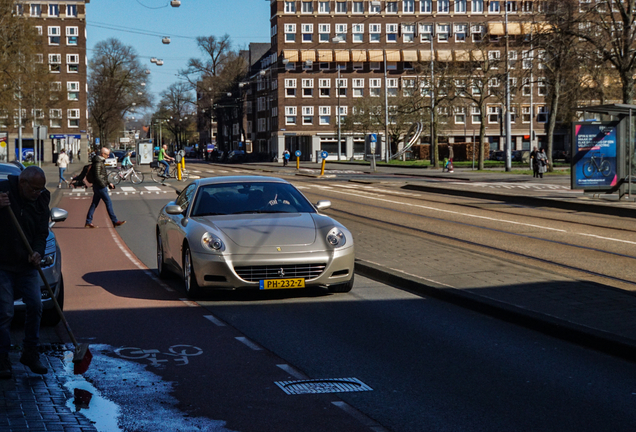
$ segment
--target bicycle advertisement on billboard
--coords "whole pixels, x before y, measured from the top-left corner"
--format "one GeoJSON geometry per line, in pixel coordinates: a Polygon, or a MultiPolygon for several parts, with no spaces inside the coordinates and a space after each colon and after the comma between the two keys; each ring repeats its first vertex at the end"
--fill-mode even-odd
{"type": "Polygon", "coordinates": [[[573,133],[574,139],[572,165],[572,189],[601,190],[613,190],[618,183],[617,166],[617,149],[619,136],[618,129],[619,122],[580,122],[573,125],[573,133]]]}

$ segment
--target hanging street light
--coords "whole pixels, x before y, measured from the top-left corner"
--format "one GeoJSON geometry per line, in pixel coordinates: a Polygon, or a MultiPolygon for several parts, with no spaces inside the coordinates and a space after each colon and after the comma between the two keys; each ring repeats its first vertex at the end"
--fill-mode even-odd
{"type": "Polygon", "coordinates": [[[179,0],[171,0],[170,5],[173,7],[179,7],[181,5],[181,1],[179,0]]]}
{"type": "Polygon", "coordinates": [[[165,62],[161,59],[159,59],[156,61],[156,65],[158,66],[162,66],[164,63],[165,62]]]}
{"type": "Polygon", "coordinates": [[[156,57],[152,57],[150,60],[151,63],[155,63],[157,62],[157,58],[156,57]]]}
{"type": "Polygon", "coordinates": [[[163,37],[162,42],[162,43],[168,45],[166,44],[170,44],[171,40],[169,37],[163,37]]]}

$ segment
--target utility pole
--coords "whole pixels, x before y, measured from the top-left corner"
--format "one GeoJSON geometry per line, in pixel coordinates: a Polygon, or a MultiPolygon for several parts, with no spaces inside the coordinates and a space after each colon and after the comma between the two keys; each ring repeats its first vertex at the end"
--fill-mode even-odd
{"type": "Polygon", "coordinates": [[[435,122],[435,97],[434,72],[434,46],[433,46],[435,34],[431,34],[430,46],[431,48],[431,79],[430,86],[431,108],[430,133],[430,155],[431,165],[434,166],[436,161],[435,156],[434,146],[435,122]]]}
{"type": "Polygon", "coordinates": [[[390,156],[390,152],[389,127],[388,101],[388,87],[387,64],[387,59],[386,50],[384,50],[384,79],[385,101],[385,148],[386,146],[385,153],[386,163],[389,163],[390,156]]]}
{"type": "Polygon", "coordinates": [[[506,83],[505,88],[506,96],[505,105],[505,131],[506,135],[505,140],[505,171],[511,171],[511,144],[512,146],[511,136],[510,101],[510,80],[509,57],[509,42],[508,19],[508,1],[504,1],[505,15],[505,69],[506,67],[505,76],[506,83]]]}
{"type": "Polygon", "coordinates": [[[337,122],[338,126],[337,137],[338,144],[337,145],[337,157],[339,162],[341,159],[341,127],[340,104],[340,68],[341,67],[337,66],[337,112],[337,122]]]}

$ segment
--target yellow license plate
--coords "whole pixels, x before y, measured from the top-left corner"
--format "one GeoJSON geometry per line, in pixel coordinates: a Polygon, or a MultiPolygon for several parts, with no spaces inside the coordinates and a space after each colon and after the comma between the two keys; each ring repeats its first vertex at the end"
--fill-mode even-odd
{"type": "Polygon", "coordinates": [[[305,280],[302,278],[295,278],[291,279],[280,279],[260,280],[260,290],[275,289],[282,289],[305,288],[305,280]]]}

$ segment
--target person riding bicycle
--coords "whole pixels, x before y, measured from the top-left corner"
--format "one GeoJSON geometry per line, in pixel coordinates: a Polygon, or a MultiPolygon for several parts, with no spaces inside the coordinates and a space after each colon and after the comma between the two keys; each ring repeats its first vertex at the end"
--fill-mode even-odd
{"type": "Polygon", "coordinates": [[[121,163],[122,170],[126,170],[132,167],[133,165],[130,158],[132,152],[128,151],[125,156],[121,163]]]}
{"type": "Polygon", "coordinates": [[[169,177],[169,172],[170,166],[169,161],[174,161],[175,159],[167,154],[167,146],[165,143],[160,150],[158,156],[158,162],[164,165],[165,166],[165,170],[163,176],[167,178],[169,177]]]}

